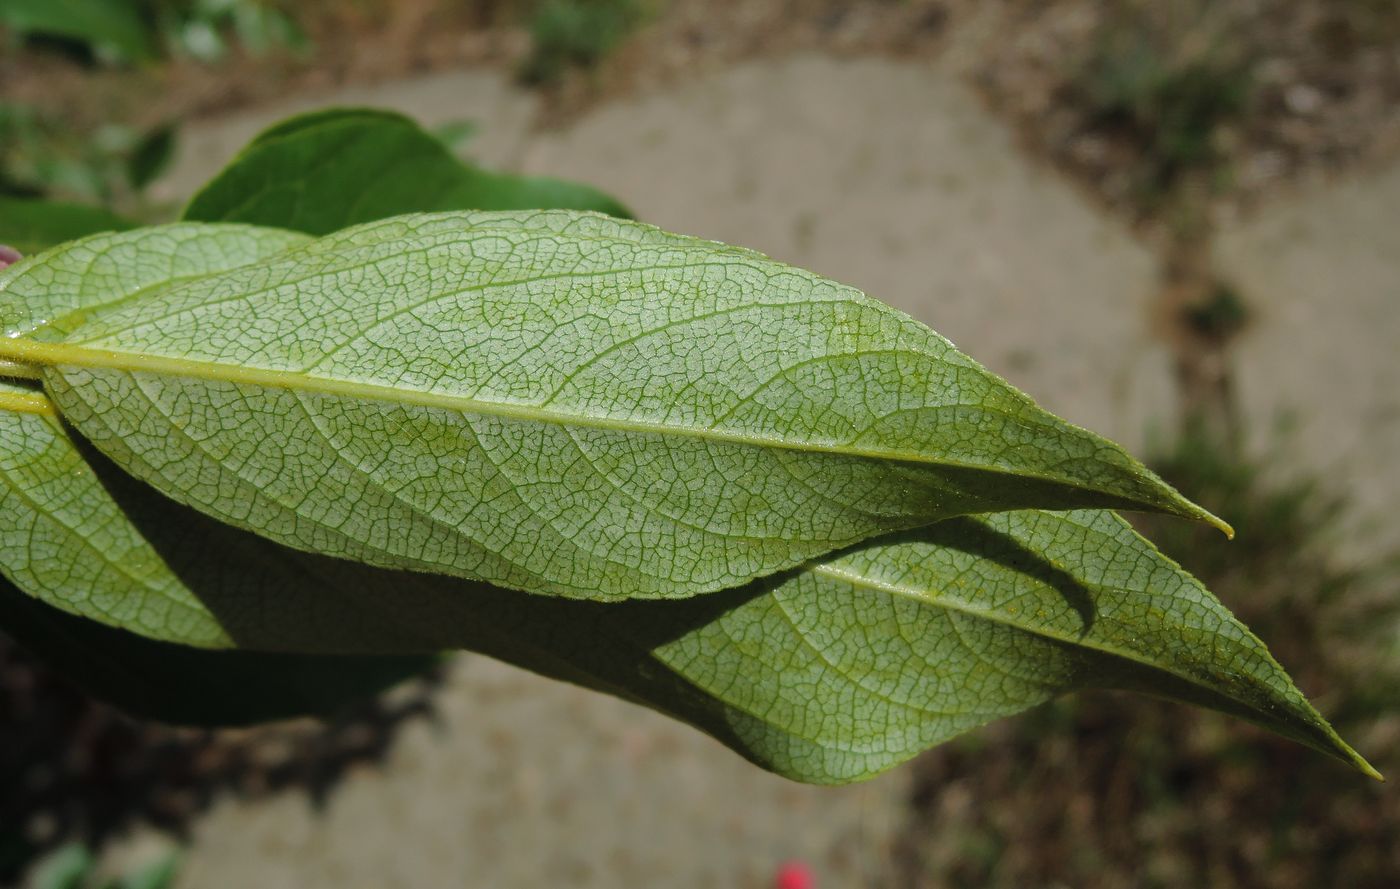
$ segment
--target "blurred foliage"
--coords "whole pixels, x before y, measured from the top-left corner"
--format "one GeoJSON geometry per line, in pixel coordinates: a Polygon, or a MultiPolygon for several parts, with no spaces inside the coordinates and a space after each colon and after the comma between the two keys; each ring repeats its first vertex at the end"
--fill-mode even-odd
{"type": "Polygon", "coordinates": [[[1249,308],[1237,290],[1225,281],[1216,280],[1201,296],[1199,300],[1182,307],[1182,321],[1193,334],[1214,343],[1224,344],[1234,338],[1247,326],[1250,316],[1249,308]]]}
{"type": "Polygon", "coordinates": [[[104,63],[147,62],[161,54],[180,55],[206,62],[218,61],[228,53],[231,38],[255,57],[277,49],[303,50],[307,40],[291,14],[296,5],[268,0],[5,0],[0,5],[0,24],[25,39],[48,41],[60,49],[104,63]]]}
{"type": "Polygon", "coordinates": [[[596,64],[617,46],[644,18],[646,11],[642,0],[543,0],[535,8],[528,22],[532,40],[532,53],[521,68],[521,78],[530,83],[542,84],[556,81],[572,68],[587,68],[596,64]]]}
{"type": "Polygon", "coordinates": [[[22,36],[37,35],[74,41],[99,59],[110,60],[145,61],[153,55],[153,36],[138,4],[127,0],[5,0],[0,6],[0,24],[22,36]]]}
{"type": "Polygon", "coordinates": [[[1070,0],[1009,0],[996,37],[986,42],[976,76],[995,108],[1012,116],[1024,129],[1028,142],[1136,222],[1180,224],[1184,203],[1187,229],[1200,226],[1208,204],[1248,204],[1283,182],[1317,173],[1332,174],[1360,162],[1393,156],[1400,120],[1400,2],[1392,0],[1070,0]]]}
{"type": "Polygon", "coordinates": [[[92,132],[76,132],[66,125],[60,112],[51,112],[24,105],[0,104],[0,196],[37,198],[44,197],[109,207],[124,207],[139,202],[140,192],[166,168],[172,157],[177,136],[175,125],[166,123],[145,131],[121,124],[109,123],[92,132]]]}
{"type": "MultiPolygon", "coordinates": [[[[1252,727],[1174,705],[1103,693],[1062,700],[929,754],[917,764],[912,817],[899,850],[900,887],[1187,887],[1298,889],[1327,886],[1380,889],[1400,884],[1400,796],[1391,785],[1355,780],[1329,761],[1280,743],[1252,727]]],[[[1203,579],[1266,642],[1325,713],[1393,778],[1400,769],[1400,655],[1396,631],[1400,608],[1400,571],[1394,563],[1365,571],[1339,567],[1328,553],[1344,506],[1318,481],[1271,482],[1263,468],[1273,461],[1248,461],[1222,452],[1202,439],[1189,437],[1156,463],[1159,471],[1186,494],[1234,523],[1239,537],[1231,543],[1215,532],[1169,519],[1142,518],[1144,529],[1165,551],[1203,579]]]]}
{"type": "Polygon", "coordinates": [[[0,242],[23,255],[36,253],[63,242],[101,231],[118,231],[135,227],[135,223],[99,207],[27,197],[10,197],[0,194],[0,242]]]}
{"type": "Polygon", "coordinates": [[[1148,161],[1138,186],[1147,198],[1170,189],[1188,172],[1210,168],[1222,160],[1222,128],[1245,113],[1251,96],[1253,66],[1257,60],[1247,41],[1236,40],[1239,24],[1226,6],[1213,7],[1204,0],[1165,4],[1118,0],[1097,30],[1094,45],[1078,74],[1075,86],[1089,106],[1093,125],[1116,130],[1136,143],[1148,161]]]}
{"type": "Polygon", "coordinates": [[[116,878],[102,879],[97,875],[97,862],[91,851],[81,844],[73,843],[57,849],[36,866],[29,882],[33,889],[166,889],[173,883],[179,861],[177,853],[171,853],[116,878]]]}

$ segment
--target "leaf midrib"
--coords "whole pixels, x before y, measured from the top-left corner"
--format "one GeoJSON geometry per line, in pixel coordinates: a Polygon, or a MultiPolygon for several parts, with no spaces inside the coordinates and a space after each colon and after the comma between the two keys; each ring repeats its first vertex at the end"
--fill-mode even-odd
{"type": "MultiPolygon", "coordinates": [[[[1123,495],[1051,475],[1006,469],[893,448],[864,448],[842,443],[802,440],[628,418],[592,416],[575,412],[504,401],[492,401],[448,393],[409,389],[290,371],[232,365],[226,363],[105,349],[62,343],[48,343],[22,338],[0,339],[0,358],[58,369],[69,367],[112,370],[275,389],[423,407],[544,424],[590,428],[627,433],[677,436],[753,446],[912,463],[1001,474],[1010,477],[1073,485],[1110,496],[1123,495]]],[[[995,409],[982,405],[946,405],[950,408],[968,407],[991,411],[995,409]]]]}
{"type": "Polygon", "coordinates": [[[56,411],[52,402],[44,395],[36,392],[32,394],[13,391],[0,390],[0,410],[28,414],[33,414],[48,417],[56,417],[56,411]]]}
{"type": "MultiPolygon", "coordinates": [[[[1201,678],[1117,647],[1055,631],[1049,628],[1032,626],[1009,618],[996,612],[978,608],[954,598],[931,597],[928,592],[900,584],[883,581],[857,571],[846,570],[826,563],[808,565],[808,569],[815,574],[853,586],[904,598],[925,605],[965,614],[971,617],[1006,626],[1050,641],[1096,652],[1160,671],[1197,686],[1202,684],[1201,678]]],[[[1256,703],[1232,694],[1223,694],[1259,713],[1256,703]]],[[[1117,589],[1129,593],[1135,591],[1098,584],[1085,584],[1097,590],[1117,589]]],[[[1295,709],[1293,713],[1318,728],[1311,715],[1295,709]]],[[[1249,678],[1256,688],[1264,687],[1262,681],[1248,673],[1241,673],[1249,678]]],[[[1270,697],[1279,696],[1277,690],[1270,688],[1270,697]]]]}

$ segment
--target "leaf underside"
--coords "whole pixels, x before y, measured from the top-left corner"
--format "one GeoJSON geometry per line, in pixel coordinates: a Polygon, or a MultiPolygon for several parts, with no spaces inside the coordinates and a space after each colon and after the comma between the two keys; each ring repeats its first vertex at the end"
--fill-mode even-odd
{"type": "MultiPolygon", "coordinates": [[[[1224,710],[1370,770],[1309,705],[1263,646],[1218,601],[1109,511],[1013,511],[959,518],[871,539],[829,556],[829,549],[737,588],[672,602],[570,602],[431,575],[383,570],[281,546],[158,496],[70,434],[33,386],[0,383],[0,400],[33,408],[0,411],[0,511],[19,519],[0,531],[0,569],[34,599],[60,609],[158,640],[93,633],[80,644],[101,660],[156,665],[164,655],[132,653],[173,643],[256,652],[299,652],[314,672],[348,654],[359,670],[392,669],[395,656],[463,647],[656,708],[698,726],[761,765],[796,780],[835,783],[868,777],[972,727],[1083,687],[1122,687],[1224,710]]],[[[125,314],[153,316],[148,299],[194,310],[210,343],[219,329],[198,311],[221,286],[245,294],[246,262],[273,269],[308,243],[296,235],[244,227],[178,225],[141,237],[108,234],[19,267],[0,282],[0,319],[25,342],[91,349],[83,330],[111,337],[133,335],[125,314]]],[[[900,316],[876,312],[876,325],[893,325],[898,346],[941,342],[900,316]]],[[[1029,405],[957,353],[940,354],[1010,405],[1029,405]]],[[[78,375],[116,371],[61,365],[48,373],[50,390],[78,375]]],[[[108,376],[147,386],[164,374],[119,371],[108,376]]],[[[108,692],[118,697],[152,673],[128,681],[114,670],[108,692]]],[[[131,415],[169,405],[153,399],[116,408],[131,415]]],[[[146,691],[144,707],[168,709],[172,700],[146,691]]],[[[153,427],[151,455],[176,429],[153,427]]],[[[258,317],[236,297],[227,316],[258,317]]],[[[153,323],[159,331],[179,330],[174,314],[153,323]]],[[[924,469],[902,460],[895,468],[909,478],[924,469]]],[[[337,296],[354,301],[354,287],[338,287],[337,296]]],[[[767,261],[736,251],[744,263],[767,261]]],[[[177,426],[197,429],[197,416],[177,426]]]]}
{"type": "Polygon", "coordinates": [[[452,213],[397,218],[297,244],[252,264],[191,278],[130,257],[225,255],[225,238],[248,242],[259,229],[182,224],[84,240],[0,276],[0,318],[20,336],[0,341],[0,357],[44,363],[44,384],[68,421],[127,471],[189,506],[293,547],[382,566],[445,573],[536,592],[582,598],[684,597],[738,585],[876,535],[957,515],[1019,508],[1105,506],[1152,509],[1208,518],[1115,445],[1048,414],[919,323],[852,290],[749,252],[588,213],[452,213]]]}
{"type": "MultiPolygon", "coordinates": [[[[742,588],[680,601],[609,604],[563,601],[442,577],[376,569],[289,549],[202,516],[161,497],[74,442],[49,420],[35,418],[50,435],[49,450],[88,460],[86,482],[77,492],[124,537],[127,548],[95,548],[76,531],[46,548],[4,553],[5,571],[51,605],[166,641],[143,643],[134,635],[75,631],[94,659],[134,664],[129,673],[105,672],[108,694],[167,719],[201,721],[202,706],[178,705],[190,685],[152,669],[172,641],[255,652],[298,652],[297,676],[321,676],[320,655],[369,657],[344,661],[362,674],[392,669],[394,655],[462,648],[488,654],[534,671],[633,700],[694,724],[766,768],[798,780],[832,784],[869,777],[968,729],[1080,688],[1128,688],[1218,709],[1251,720],[1363,768],[1368,768],[1314,711],[1259,642],[1209,593],[1108,511],[1022,512],[957,519],[887,538],[742,588]],[[60,577],[35,588],[35,577],[60,560],[99,569],[78,583],[60,577]],[[125,565],[143,564],[147,582],[133,583],[125,565]]],[[[212,659],[214,689],[230,670],[264,676],[265,662],[212,659]]]]}

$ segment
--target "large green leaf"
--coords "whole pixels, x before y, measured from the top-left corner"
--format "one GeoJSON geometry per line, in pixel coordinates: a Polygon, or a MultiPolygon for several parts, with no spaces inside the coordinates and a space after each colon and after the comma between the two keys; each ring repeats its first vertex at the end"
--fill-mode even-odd
{"type": "Polygon", "coordinates": [[[22,33],[38,33],[76,39],[95,47],[114,51],[129,60],[142,60],[150,57],[153,52],[150,29],[144,21],[138,8],[129,0],[3,0],[0,4],[0,24],[22,33]]]}
{"type": "Polygon", "coordinates": [[[7,197],[0,195],[0,244],[7,244],[26,254],[35,253],[64,242],[103,231],[122,231],[134,227],[134,223],[98,207],[36,199],[7,197]]]}
{"type": "Polygon", "coordinates": [[[245,222],[323,234],[356,224],[411,212],[448,210],[579,209],[626,217],[631,214],[617,201],[588,186],[547,178],[491,173],[457,160],[440,140],[400,114],[369,109],[329,109],[291,118],[262,133],[217,177],[196,194],[184,212],[185,220],[245,222]]]}
{"type": "Polygon", "coordinates": [[[586,598],[679,597],[730,587],[883,532],[962,514],[1025,507],[1124,506],[1208,518],[1114,445],[1051,416],[913,320],[843,286],[747,252],[589,213],[412,215],[352,229],[293,247],[253,265],[190,279],[128,256],[163,256],[169,241],[219,230],[186,224],[81,241],[0,274],[0,358],[43,365],[46,386],[67,419],[123,468],[181,502],[290,546],[383,566],[449,573],[531,591],[586,598]],[[93,289],[113,300],[93,307],[93,289]]]}

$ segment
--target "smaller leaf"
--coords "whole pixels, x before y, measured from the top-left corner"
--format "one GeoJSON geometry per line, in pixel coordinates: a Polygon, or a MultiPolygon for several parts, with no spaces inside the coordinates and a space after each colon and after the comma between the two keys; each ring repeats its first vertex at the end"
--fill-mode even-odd
{"type": "Polygon", "coordinates": [[[139,190],[143,189],[162,174],[169,165],[174,153],[178,128],[175,123],[167,123],[153,129],[144,134],[132,150],[127,161],[127,178],[133,189],[139,190]]]}
{"type": "Polygon", "coordinates": [[[0,5],[0,23],[22,33],[36,33],[76,39],[97,48],[109,49],[132,61],[148,60],[154,53],[150,32],[137,6],[128,0],[5,0],[0,5]]]}
{"type": "Polygon", "coordinates": [[[631,213],[618,202],[591,187],[549,178],[491,173],[457,160],[440,139],[399,114],[371,109],[327,109],[281,121],[255,138],[224,171],[197,193],[183,212],[184,220],[251,223],[324,234],[357,224],[412,212],[462,209],[498,210],[549,208],[591,210],[628,218],[631,213]]]}

